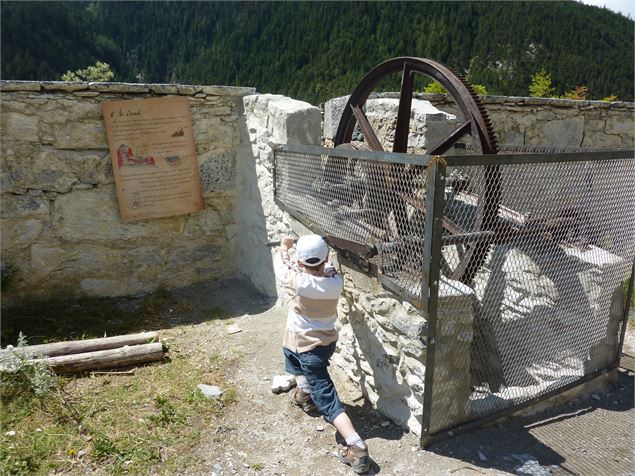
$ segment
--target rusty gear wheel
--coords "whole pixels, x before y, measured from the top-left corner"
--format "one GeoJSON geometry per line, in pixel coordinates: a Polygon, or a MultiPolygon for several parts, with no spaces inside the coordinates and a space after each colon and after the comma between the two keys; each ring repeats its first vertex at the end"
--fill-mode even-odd
{"type": "MultiPolygon", "coordinates": [[[[402,76],[394,139],[392,151],[405,153],[407,150],[415,75],[424,75],[437,81],[445,88],[462,113],[463,121],[447,137],[427,149],[427,155],[440,155],[445,153],[467,135],[471,137],[470,148],[473,154],[497,154],[497,143],[488,114],[471,86],[461,77],[445,66],[428,59],[412,57],[397,57],[380,64],[367,73],[351,94],[341,117],[334,143],[338,147],[383,151],[381,143],[365,115],[364,108],[367,100],[377,85],[389,75],[401,72],[402,76]],[[353,133],[357,124],[364,138],[364,143],[352,142],[353,133]]],[[[446,236],[494,229],[500,202],[500,171],[497,165],[485,167],[484,176],[477,190],[472,190],[471,194],[476,202],[476,211],[469,225],[456,223],[450,216],[444,216],[443,224],[446,236]]],[[[449,278],[470,284],[487,257],[491,244],[485,241],[470,245],[454,244],[457,259],[449,261],[442,257],[441,272],[449,278]]],[[[421,202],[407,188],[400,192],[392,212],[400,218],[398,222],[406,221],[406,206],[410,205],[422,213],[426,212],[421,202]]],[[[391,174],[409,173],[404,167],[397,164],[391,174]]]]}

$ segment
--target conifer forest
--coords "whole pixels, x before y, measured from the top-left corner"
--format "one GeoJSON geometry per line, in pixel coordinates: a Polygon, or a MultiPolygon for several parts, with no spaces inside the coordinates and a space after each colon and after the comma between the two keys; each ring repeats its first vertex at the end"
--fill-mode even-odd
{"type": "MultiPolygon", "coordinates": [[[[99,61],[109,64],[115,81],[250,86],[262,93],[282,94],[317,104],[330,98],[350,93],[365,73],[380,62],[396,56],[415,56],[435,59],[467,77],[470,82],[485,85],[489,94],[527,96],[532,76],[541,70],[550,73],[555,94],[561,94],[580,86],[587,88],[590,100],[615,95],[621,100],[633,101],[634,20],[607,10],[567,1],[454,2],[450,1],[392,2],[1,2],[1,79],[38,80],[60,80],[63,73],[87,67],[99,61]]],[[[383,86],[387,90],[399,90],[398,76],[383,86]]]]}

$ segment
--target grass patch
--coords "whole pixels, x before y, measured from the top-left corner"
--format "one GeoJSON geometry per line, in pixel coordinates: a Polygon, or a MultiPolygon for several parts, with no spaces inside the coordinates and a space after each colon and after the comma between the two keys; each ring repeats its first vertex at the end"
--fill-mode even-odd
{"type": "Polygon", "coordinates": [[[0,389],[2,408],[0,423],[3,430],[0,436],[0,465],[6,475],[43,475],[55,471],[77,474],[98,469],[105,474],[172,474],[193,463],[192,450],[199,444],[202,433],[207,431],[226,406],[236,401],[236,391],[228,386],[221,369],[220,357],[214,356],[212,365],[204,361],[201,366],[185,349],[178,351],[179,343],[188,341],[198,330],[194,327],[185,327],[173,330],[180,337],[173,345],[173,357],[170,361],[137,368],[133,376],[113,375],[99,375],[94,377],[58,378],[42,369],[3,374],[0,389]],[[220,400],[207,400],[195,386],[199,383],[215,384],[226,390],[220,400]],[[48,378],[52,379],[46,384],[40,384],[48,378]]]}

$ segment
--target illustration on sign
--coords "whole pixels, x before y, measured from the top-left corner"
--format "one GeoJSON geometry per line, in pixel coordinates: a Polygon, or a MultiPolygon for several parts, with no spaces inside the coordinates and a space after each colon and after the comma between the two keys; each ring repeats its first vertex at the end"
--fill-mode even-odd
{"type": "Polygon", "coordinates": [[[170,97],[127,101],[112,101],[101,103],[111,156],[122,222],[142,219],[170,216],[194,212],[203,208],[203,201],[188,98],[170,97]]]}

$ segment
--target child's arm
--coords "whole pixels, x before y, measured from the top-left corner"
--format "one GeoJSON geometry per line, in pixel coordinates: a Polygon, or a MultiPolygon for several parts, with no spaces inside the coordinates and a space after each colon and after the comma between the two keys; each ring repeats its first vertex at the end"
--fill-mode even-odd
{"type": "Polygon", "coordinates": [[[288,250],[294,246],[295,238],[287,236],[282,239],[279,249],[276,252],[274,258],[274,271],[277,277],[283,282],[286,280],[288,272],[293,269],[290,257],[289,258],[288,250]]]}
{"type": "Polygon", "coordinates": [[[337,273],[337,269],[330,263],[328,263],[325,265],[324,272],[325,277],[330,277],[328,278],[335,276],[337,273]]]}

